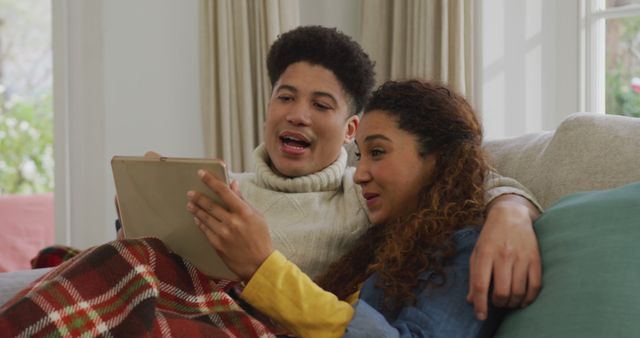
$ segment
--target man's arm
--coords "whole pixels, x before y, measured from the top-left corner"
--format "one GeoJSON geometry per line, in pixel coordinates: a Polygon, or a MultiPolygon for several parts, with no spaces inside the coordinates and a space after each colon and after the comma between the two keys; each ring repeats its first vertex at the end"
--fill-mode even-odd
{"type": "Polygon", "coordinates": [[[521,307],[527,306],[536,298],[541,286],[541,261],[536,237],[533,228],[533,221],[540,215],[540,208],[531,194],[515,180],[492,174],[487,183],[487,199],[490,201],[487,206],[487,216],[481,233],[470,260],[470,272],[468,301],[473,303],[478,318],[482,319],[486,317],[489,291],[493,275],[493,288],[492,301],[496,306],[521,307]]]}

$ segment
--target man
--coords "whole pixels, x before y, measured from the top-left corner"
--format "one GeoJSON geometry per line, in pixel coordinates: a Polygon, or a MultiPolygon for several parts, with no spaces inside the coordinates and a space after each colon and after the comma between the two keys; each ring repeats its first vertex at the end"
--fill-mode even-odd
{"type": "MultiPolygon", "coordinates": [[[[265,216],[270,228],[273,246],[310,276],[317,276],[326,270],[329,264],[347,252],[356,239],[368,229],[369,225],[359,187],[353,181],[354,168],[347,166],[347,153],[342,145],[352,142],[359,122],[358,115],[374,85],[374,64],[358,44],[349,37],[334,29],[316,26],[297,28],[281,35],[270,48],[267,60],[268,73],[273,87],[264,125],[264,143],[257,147],[254,153],[256,165],[254,172],[231,174],[237,180],[244,199],[265,216]]],[[[484,228],[470,262],[471,271],[469,301],[473,302],[479,319],[486,316],[490,280],[493,275],[493,303],[498,306],[525,306],[535,298],[540,287],[540,261],[536,238],[531,225],[539,210],[528,201],[533,198],[514,180],[493,175],[487,184],[487,216],[484,228]]]]}
{"type": "MultiPolygon", "coordinates": [[[[335,29],[314,26],[300,27],[281,35],[271,47],[267,59],[268,72],[273,87],[265,122],[264,142],[255,150],[256,172],[235,175],[244,198],[266,217],[275,247],[310,276],[318,276],[332,262],[346,252],[352,244],[369,226],[359,188],[353,181],[354,168],[346,166],[347,154],[342,145],[352,142],[359,121],[358,116],[374,84],[373,62],[355,41],[335,29]]],[[[535,298],[540,287],[540,260],[537,244],[531,223],[538,216],[538,209],[527,199],[532,199],[516,181],[495,176],[488,183],[488,208],[485,226],[471,260],[471,276],[468,300],[474,304],[478,317],[482,319],[486,314],[490,279],[493,274],[493,303],[498,306],[525,306],[535,298]]]]}

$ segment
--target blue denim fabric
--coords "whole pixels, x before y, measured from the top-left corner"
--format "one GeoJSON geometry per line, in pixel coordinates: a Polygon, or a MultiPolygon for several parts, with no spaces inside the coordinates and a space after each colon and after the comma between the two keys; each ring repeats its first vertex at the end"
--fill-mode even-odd
{"type": "Polygon", "coordinates": [[[500,316],[493,307],[489,308],[488,318],[484,321],[476,320],[473,306],[466,301],[469,276],[469,259],[478,237],[479,230],[468,228],[459,231],[454,234],[457,252],[451,263],[445,266],[446,282],[443,286],[432,288],[426,288],[426,282],[433,272],[427,271],[418,276],[422,283],[415,290],[417,297],[415,305],[403,308],[395,315],[385,315],[383,311],[383,291],[375,287],[379,275],[375,274],[366,280],[361,291],[359,300],[355,305],[355,314],[347,329],[344,337],[445,337],[449,338],[464,337],[491,337],[499,324],[500,316]]]}

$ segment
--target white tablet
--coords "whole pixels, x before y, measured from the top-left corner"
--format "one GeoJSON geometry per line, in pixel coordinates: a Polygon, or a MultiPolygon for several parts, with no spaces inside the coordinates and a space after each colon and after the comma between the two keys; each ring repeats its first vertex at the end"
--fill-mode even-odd
{"type": "Polygon", "coordinates": [[[228,183],[227,166],[220,160],[209,159],[175,158],[161,157],[157,158],[122,156],[114,156],[111,161],[122,225],[125,238],[156,237],[163,241],[169,249],[192,263],[202,272],[212,277],[237,280],[239,278],[227,268],[205,236],[194,222],[193,215],[186,210],[188,200],[186,194],[188,190],[196,190],[210,197],[215,201],[220,202],[219,198],[202,182],[197,173],[199,169],[207,170],[220,179],[228,183]]]}

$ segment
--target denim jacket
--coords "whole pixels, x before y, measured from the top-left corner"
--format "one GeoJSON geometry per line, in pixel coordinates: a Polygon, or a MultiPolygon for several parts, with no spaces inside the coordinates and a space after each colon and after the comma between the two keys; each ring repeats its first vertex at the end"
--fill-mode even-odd
{"type": "Polygon", "coordinates": [[[416,295],[416,303],[412,306],[403,307],[394,317],[383,314],[383,292],[375,285],[379,275],[375,274],[368,278],[363,285],[358,302],[354,306],[355,314],[346,331],[345,337],[445,337],[449,338],[462,337],[489,337],[494,333],[499,321],[499,316],[491,305],[486,321],[476,320],[473,306],[466,301],[469,279],[469,259],[478,237],[480,230],[469,228],[457,231],[454,235],[454,240],[456,244],[456,255],[449,264],[444,266],[445,276],[445,284],[437,287],[426,288],[426,282],[434,271],[426,271],[418,277],[423,282],[414,290],[416,295]]]}

